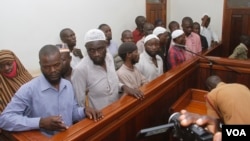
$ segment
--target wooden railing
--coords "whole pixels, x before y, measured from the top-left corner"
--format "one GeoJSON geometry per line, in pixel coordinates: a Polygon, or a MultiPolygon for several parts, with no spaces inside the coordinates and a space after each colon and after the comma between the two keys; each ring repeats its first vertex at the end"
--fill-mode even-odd
{"type": "MultiPolygon", "coordinates": [[[[185,91],[191,88],[201,89],[205,89],[204,84],[205,80],[210,74],[210,67],[207,59],[201,59],[198,57],[194,57],[194,58],[170,70],[161,76],[141,88],[145,95],[145,99],[141,101],[130,96],[126,96],[103,109],[103,113],[105,117],[101,121],[95,122],[89,119],[85,119],[75,124],[65,131],[57,134],[50,138],[45,137],[38,131],[34,131],[11,133],[11,140],[28,141],[26,140],[39,141],[68,141],[97,140],[101,140],[108,141],[112,140],[127,141],[127,140],[131,141],[138,140],[136,137],[136,133],[141,129],[159,125],[166,124],[171,113],[169,110],[176,100],[183,95],[185,91]]],[[[213,64],[212,69],[213,73],[221,75],[223,80],[226,76],[231,78],[230,81],[243,82],[249,84],[250,69],[246,65],[250,66],[248,62],[239,61],[224,58],[212,57],[208,56],[208,58],[215,61],[219,64],[224,64],[242,73],[239,75],[230,69],[217,65],[213,64]]],[[[167,133],[144,139],[144,141],[151,140],[166,140],[170,137],[171,133],[167,133]]],[[[214,48],[209,51],[203,53],[206,54],[211,54],[212,51],[218,48],[214,48]]],[[[225,80],[229,80],[227,77],[225,80]]]]}

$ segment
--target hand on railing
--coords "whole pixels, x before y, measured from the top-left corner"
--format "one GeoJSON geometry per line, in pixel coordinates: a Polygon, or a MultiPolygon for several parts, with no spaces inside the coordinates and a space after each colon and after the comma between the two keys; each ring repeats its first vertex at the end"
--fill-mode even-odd
{"type": "Polygon", "coordinates": [[[101,111],[96,110],[88,106],[86,106],[84,110],[85,113],[88,118],[95,121],[99,121],[100,120],[104,117],[101,111]]]}

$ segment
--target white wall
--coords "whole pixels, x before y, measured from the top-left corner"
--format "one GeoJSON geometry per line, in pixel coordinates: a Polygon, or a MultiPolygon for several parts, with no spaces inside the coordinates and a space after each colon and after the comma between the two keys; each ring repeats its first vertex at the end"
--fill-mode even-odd
{"type": "Polygon", "coordinates": [[[40,71],[38,56],[39,49],[46,44],[53,44],[60,43],[59,33],[62,28],[69,27],[75,31],[77,38],[77,46],[84,49],[83,38],[86,31],[92,28],[97,28],[102,23],[106,23],[110,25],[113,33],[113,38],[116,42],[120,43],[121,32],[125,29],[133,30],[136,26],[134,20],[137,15],[145,15],[145,0],[66,0],[1,0],[0,9],[0,30],[1,34],[0,43],[0,49],[9,49],[15,52],[25,66],[33,75],[37,75],[40,71]]]}
{"type": "MultiPolygon", "coordinates": [[[[145,15],[146,11],[145,4],[145,0],[64,0],[1,0],[0,9],[0,30],[1,34],[0,43],[0,49],[9,49],[15,52],[25,66],[32,74],[37,75],[40,71],[38,56],[39,49],[46,44],[53,44],[60,43],[59,33],[62,28],[69,27],[73,29],[76,33],[77,39],[77,47],[84,49],[83,38],[86,31],[92,28],[97,28],[99,24],[106,23],[111,26],[113,34],[113,39],[120,44],[120,33],[125,29],[133,30],[135,26],[134,20],[137,15],[145,15]]],[[[223,0],[167,0],[167,25],[172,19],[180,22],[184,16],[188,16],[192,17],[194,21],[200,22],[201,17],[203,13],[207,13],[212,17],[211,26],[219,36],[221,36],[222,22],[223,0]]]]}
{"type": "Polygon", "coordinates": [[[220,41],[221,39],[222,30],[223,10],[224,0],[167,0],[167,16],[168,14],[167,21],[167,25],[170,21],[174,20],[180,23],[181,26],[182,17],[188,16],[192,18],[194,20],[193,21],[201,23],[201,19],[203,14],[206,13],[211,17],[210,27],[216,32],[219,37],[220,41]]]}

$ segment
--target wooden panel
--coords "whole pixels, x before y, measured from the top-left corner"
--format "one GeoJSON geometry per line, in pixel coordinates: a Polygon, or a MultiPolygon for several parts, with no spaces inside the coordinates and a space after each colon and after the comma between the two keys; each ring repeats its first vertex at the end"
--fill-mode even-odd
{"type": "Polygon", "coordinates": [[[162,0],[161,3],[146,3],[146,15],[147,21],[153,24],[154,24],[155,20],[160,19],[164,22],[164,23],[166,27],[166,1],[164,0],[162,0]]]}
{"type": "Polygon", "coordinates": [[[219,75],[222,79],[223,80],[228,83],[241,83],[249,87],[250,87],[250,62],[246,60],[238,60],[225,58],[208,56],[206,57],[214,62],[212,66],[212,68],[210,65],[207,60],[203,59],[200,60],[200,64],[199,73],[200,79],[198,79],[198,86],[196,87],[206,90],[205,83],[207,76],[208,76],[212,73],[213,74],[219,75]]]}
{"type": "Polygon", "coordinates": [[[201,114],[206,114],[206,108],[205,97],[204,97],[208,92],[203,90],[195,89],[189,89],[171,106],[170,111],[171,113],[178,112],[183,109],[186,109],[187,111],[196,113],[201,114]]]}
{"type": "Polygon", "coordinates": [[[227,0],[224,0],[224,8],[223,17],[222,36],[223,52],[222,57],[227,57],[232,53],[234,49],[239,43],[239,39],[240,35],[245,34],[250,35],[250,8],[231,8],[227,7],[227,0]]]}

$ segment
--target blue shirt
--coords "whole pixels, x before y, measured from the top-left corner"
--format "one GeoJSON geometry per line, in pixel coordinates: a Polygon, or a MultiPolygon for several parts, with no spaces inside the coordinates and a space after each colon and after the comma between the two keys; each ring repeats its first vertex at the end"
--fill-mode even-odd
{"type": "MultiPolygon", "coordinates": [[[[20,87],[20,88],[16,93],[10,102],[0,116],[0,128],[9,131],[22,131],[35,129],[39,129],[39,122],[41,118],[51,116],[56,116],[61,115],[63,120],[67,126],[71,126],[74,121],[78,121],[84,118],[85,116],[83,109],[83,107],[79,107],[75,99],[72,84],[68,81],[64,79],[60,79],[59,91],[50,84],[42,74],[41,76],[37,77],[20,87]]],[[[49,136],[56,133],[56,131],[46,131],[43,129],[41,129],[44,134],[49,136]]]]}

